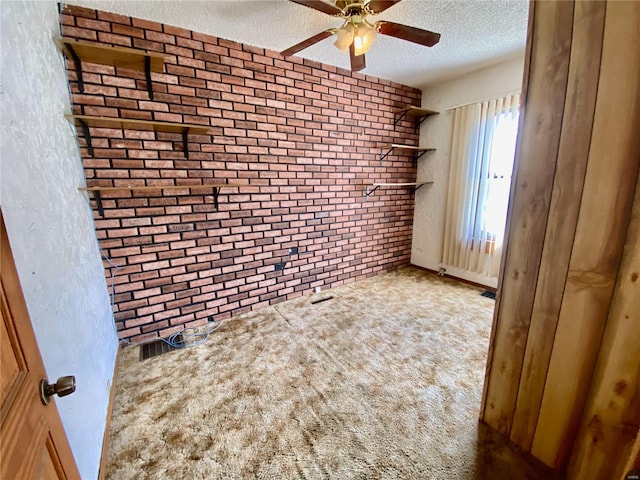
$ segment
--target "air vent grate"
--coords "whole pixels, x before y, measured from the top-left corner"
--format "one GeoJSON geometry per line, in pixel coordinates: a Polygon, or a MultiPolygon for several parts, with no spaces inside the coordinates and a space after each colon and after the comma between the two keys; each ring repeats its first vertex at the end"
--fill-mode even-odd
{"type": "MultiPolygon", "coordinates": [[[[140,347],[140,361],[159,356],[163,354],[178,349],[161,340],[157,340],[155,341],[143,344],[140,347]]],[[[177,344],[182,341],[181,334],[176,339],[177,344]]]]}

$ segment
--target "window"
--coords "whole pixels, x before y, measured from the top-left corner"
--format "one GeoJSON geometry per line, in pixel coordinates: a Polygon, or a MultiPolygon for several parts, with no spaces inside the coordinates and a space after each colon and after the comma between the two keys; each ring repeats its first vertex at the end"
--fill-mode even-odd
{"type": "Polygon", "coordinates": [[[482,206],[484,210],[484,228],[488,235],[495,240],[499,239],[501,245],[504,232],[512,172],[518,126],[519,113],[512,114],[504,113],[499,115],[493,132],[489,159],[488,188],[487,198],[482,206]]]}
{"type": "Polygon", "coordinates": [[[519,94],[504,97],[456,108],[453,114],[453,132],[451,152],[451,163],[448,189],[442,264],[497,278],[503,240],[518,126],[519,108],[519,94]]]}

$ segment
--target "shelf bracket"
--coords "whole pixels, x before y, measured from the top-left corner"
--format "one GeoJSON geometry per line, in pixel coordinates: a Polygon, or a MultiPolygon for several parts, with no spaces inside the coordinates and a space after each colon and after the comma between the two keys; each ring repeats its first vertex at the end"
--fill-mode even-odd
{"type": "Polygon", "coordinates": [[[80,59],[75,51],[71,45],[65,42],[65,45],[70,54],[74,63],[77,76],[79,92],[84,93],[84,84],[83,77],[82,64],[80,59]]]}
{"type": "Polygon", "coordinates": [[[94,195],[94,199],[95,199],[98,210],[98,212],[100,217],[104,217],[104,210],[102,202],[101,192],[99,190],[95,190],[96,191],[93,191],[94,195]]]}
{"type": "Polygon", "coordinates": [[[408,111],[406,110],[403,111],[399,113],[398,112],[394,113],[394,127],[407,115],[408,111]]]}
{"type": "Polygon", "coordinates": [[[367,186],[366,189],[366,201],[368,201],[370,195],[374,193],[379,187],[380,186],[375,186],[372,190],[370,186],[367,186]]]}
{"type": "Polygon", "coordinates": [[[188,137],[190,129],[191,128],[188,127],[184,128],[182,133],[183,141],[183,147],[184,155],[186,159],[189,159],[188,144],[188,137]]]}
{"type": "Polygon", "coordinates": [[[419,185],[414,188],[413,187],[413,191],[414,193],[424,185],[426,184],[422,184],[420,185],[419,185]]]}
{"type": "Polygon", "coordinates": [[[218,211],[219,206],[219,202],[218,200],[220,191],[220,187],[217,187],[213,189],[214,205],[216,211],[218,211]]]}
{"type": "Polygon", "coordinates": [[[425,120],[429,117],[429,115],[425,115],[420,118],[419,125],[421,126],[425,120]]]}
{"type": "Polygon", "coordinates": [[[417,154],[415,161],[416,159],[416,162],[428,151],[426,150],[423,151],[418,153],[418,156],[417,154]]]}
{"type": "Polygon", "coordinates": [[[94,152],[92,144],[92,141],[89,128],[86,122],[82,119],[78,119],[78,123],[80,123],[87,146],[89,153],[89,154],[92,158],[94,156],[94,152]]]}
{"type": "Polygon", "coordinates": [[[381,150],[380,155],[380,163],[392,152],[393,148],[392,146],[387,152],[383,154],[383,150],[381,150]]]}
{"type": "Polygon", "coordinates": [[[147,88],[149,95],[150,100],[153,101],[154,99],[152,84],[151,75],[151,60],[150,56],[145,56],[145,75],[147,84],[147,88]]]}

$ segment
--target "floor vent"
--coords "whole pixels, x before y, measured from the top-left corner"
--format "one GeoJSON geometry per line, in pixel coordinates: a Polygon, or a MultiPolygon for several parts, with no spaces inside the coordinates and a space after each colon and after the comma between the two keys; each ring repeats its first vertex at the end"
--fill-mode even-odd
{"type": "Polygon", "coordinates": [[[496,300],[496,292],[490,291],[487,290],[487,291],[482,292],[481,295],[488,298],[496,300]]]}
{"type": "Polygon", "coordinates": [[[324,302],[330,300],[334,298],[333,296],[329,296],[327,297],[312,301],[311,304],[316,304],[324,302]]]}
{"type": "MultiPolygon", "coordinates": [[[[161,340],[154,341],[140,345],[140,361],[159,356],[163,354],[178,349],[161,340]]],[[[181,335],[176,338],[177,343],[181,341],[181,335]]]]}

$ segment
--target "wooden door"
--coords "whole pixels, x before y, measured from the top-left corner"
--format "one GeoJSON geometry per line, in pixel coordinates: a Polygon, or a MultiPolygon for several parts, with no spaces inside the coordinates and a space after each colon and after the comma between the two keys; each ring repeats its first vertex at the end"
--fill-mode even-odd
{"type": "Polygon", "coordinates": [[[0,479],[80,479],[79,474],[68,443],[54,400],[46,406],[40,400],[39,388],[40,380],[46,378],[45,371],[25,304],[7,237],[3,218],[0,212],[1,234],[0,254],[1,258],[0,269],[1,284],[0,293],[0,309],[2,320],[0,324],[0,460],[0,479]]]}

